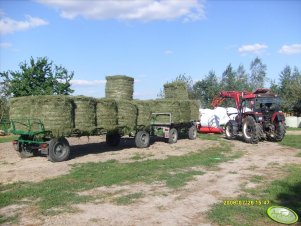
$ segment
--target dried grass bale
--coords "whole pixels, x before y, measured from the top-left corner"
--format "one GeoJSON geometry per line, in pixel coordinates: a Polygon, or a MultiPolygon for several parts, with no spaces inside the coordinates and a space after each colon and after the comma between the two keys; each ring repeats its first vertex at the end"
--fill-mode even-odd
{"type": "Polygon", "coordinates": [[[17,119],[21,120],[28,119],[37,119],[41,120],[44,125],[46,130],[51,130],[54,136],[67,136],[71,134],[74,127],[73,114],[73,109],[72,100],[67,96],[29,96],[25,97],[12,98],[10,104],[11,105],[10,116],[11,119],[17,119]]]}
{"type": "MultiPolygon", "coordinates": [[[[189,122],[190,120],[190,109],[189,102],[187,101],[181,101],[171,100],[162,99],[158,100],[150,101],[151,109],[152,113],[171,113],[171,121],[172,123],[176,123],[189,122]]],[[[155,122],[165,123],[169,123],[169,117],[164,115],[160,115],[162,116],[158,116],[155,120],[155,122]]]]}
{"type": "Polygon", "coordinates": [[[71,97],[74,103],[73,108],[74,106],[74,117],[75,129],[77,129],[84,133],[90,134],[96,127],[96,99],[91,97],[79,96],[73,96],[75,97],[71,97]]]}
{"type": "Polygon", "coordinates": [[[188,96],[187,87],[185,83],[180,81],[175,81],[177,82],[173,82],[164,84],[164,90],[165,98],[168,99],[184,100],[188,100],[188,96]]]}
{"type": "Polygon", "coordinates": [[[115,100],[113,99],[103,98],[97,100],[96,111],[97,124],[97,128],[100,128],[109,131],[113,131],[117,129],[118,125],[117,108],[117,104],[115,100]]]}
{"type": "Polygon", "coordinates": [[[137,126],[149,126],[151,121],[151,112],[150,101],[134,100],[133,102],[134,104],[137,108],[137,126]]]}
{"type": "Polygon", "coordinates": [[[130,132],[134,130],[136,128],[137,122],[137,107],[131,101],[125,100],[117,100],[117,109],[118,115],[117,113],[118,121],[118,127],[122,129],[125,134],[130,132]]]}
{"type": "Polygon", "coordinates": [[[106,79],[107,80],[106,85],[105,94],[106,92],[106,98],[111,98],[125,100],[132,100],[133,98],[133,94],[134,78],[126,76],[121,75],[118,75],[114,76],[107,76],[106,79]]]}
{"type": "Polygon", "coordinates": [[[190,107],[191,115],[190,119],[194,121],[196,121],[200,120],[199,111],[200,106],[199,101],[195,100],[191,100],[189,101],[190,103],[190,107]]]}

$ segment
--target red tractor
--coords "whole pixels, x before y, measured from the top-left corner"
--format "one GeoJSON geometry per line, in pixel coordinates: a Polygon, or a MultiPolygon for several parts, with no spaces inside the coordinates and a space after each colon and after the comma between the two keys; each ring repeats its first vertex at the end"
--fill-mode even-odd
{"type": "Polygon", "coordinates": [[[280,109],[280,99],[274,94],[270,93],[270,89],[258,89],[254,92],[225,91],[221,92],[219,97],[215,98],[211,104],[215,107],[219,105],[228,98],[234,99],[238,113],[234,120],[230,120],[225,126],[225,134],[227,139],[235,139],[241,132],[245,141],[246,142],[255,144],[262,140],[266,140],[278,142],[284,138],[285,132],[285,118],[283,113],[280,109]]]}

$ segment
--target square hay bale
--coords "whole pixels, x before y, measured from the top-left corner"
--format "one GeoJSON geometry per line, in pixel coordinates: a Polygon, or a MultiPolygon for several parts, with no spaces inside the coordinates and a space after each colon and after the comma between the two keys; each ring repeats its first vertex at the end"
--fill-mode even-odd
{"type": "Polygon", "coordinates": [[[113,131],[117,129],[118,127],[117,107],[117,104],[115,100],[114,99],[102,98],[103,99],[98,99],[97,102],[96,108],[97,128],[103,129],[109,131],[113,131]]]}
{"type": "Polygon", "coordinates": [[[137,125],[137,108],[133,102],[126,100],[117,100],[116,103],[117,103],[117,107],[118,127],[122,129],[123,133],[127,134],[134,130],[136,130],[135,129],[137,125]]]}
{"type": "Polygon", "coordinates": [[[188,94],[187,87],[185,83],[180,81],[175,81],[177,82],[173,82],[164,84],[164,90],[165,98],[168,99],[184,100],[188,100],[188,94]]]}
{"type": "Polygon", "coordinates": [[[123,100],[132,100],[133,98],[134,84],[134,78],[122,75],[117,75],[115,76],[107,76],[106,79],[107,80],[106,85],[105,91],[106,95],[106,98],[120,99],[123,100]]]}
{"type": "Polygon", "coordinates": [[[190,103],[190,109],[191,113],[190,118],[191,120],[196,121],[200,120],[200,115],[199,111],[200,105],[199,101],[195,100],[191,100],[189,101],[190,103]]]}
{"type": "Polygon", "coordinates": [[[137,108],[137,126],[149,126],[151,121],[151,110],[150,101],[134,100],[133,103],[137,108]]]}
{"type": "Polygon", "coordinates": [[[70,98],[73,100],[74,106],[73,104],[74,115],[74,119],[75,129],[79,130],[84,133],[89,134],[91,134],[96,127],[96,99],[91,97],[79,96],[74,96],[70,98]]]}

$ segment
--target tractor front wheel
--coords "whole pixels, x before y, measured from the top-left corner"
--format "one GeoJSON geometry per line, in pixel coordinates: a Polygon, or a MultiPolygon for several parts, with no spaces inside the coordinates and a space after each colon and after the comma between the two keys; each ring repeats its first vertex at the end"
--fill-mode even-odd
{"type": "Polygon", "coordinates": [[[259,132],[257,128],[255,119],[253,117],[249,116],[248,116],[243,120],[242,129],[243,135],[245,142],[255,144],[257,144],[259,140],[259,132]]]}
{"type": "Polygon", "coordinates": [[[48,159],[53,162],[59,162],[64,161],[68,159],[70,154],[70,147],[69,143],[66,138],[62,137],[63,138],[55,138],[49,141],[49,148],[48,159]]]}
{"type": "Polygon", "coordinates": [[[227,139],[231,140],[235,138],[235,136],[233,132],[233,126],[229,121],[225,126],[225,134],[227,139]]]}

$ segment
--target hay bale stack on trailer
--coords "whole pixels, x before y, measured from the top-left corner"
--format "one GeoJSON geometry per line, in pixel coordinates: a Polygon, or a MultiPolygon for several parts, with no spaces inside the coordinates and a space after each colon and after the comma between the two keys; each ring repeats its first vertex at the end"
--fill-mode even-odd
{"type": "Polygon", "coordinates": [[[106,98],[119,99],[127,100],[131,100],[133,99],[134,85],[134,78],[122,75],[117,75],[115,76],[108,76],[106,77],[107,83],[106,81],[106,86],[105,90],[106,98]]]}
{"type": "Polygon", "coordinates": [[[137,126],[140,127],[146,127],[150,125],[151,119],[151,101],[134,100],[133,102],[134,104],[137,108],[137,126]]]}
{"type": "Polygon", "coordinates": [[[189,101],[190,105],[190,110],[191,116],[190,114],[190,119],[194,121],[199,121],[200,119],[200,112],[199,114],[200,105],[199,101],[195,100],[191,100],[189,101]]]}
{"type": "Polygon", "coordinates": [[[136,129],[137,121],[137,107],[131,101],[125,100],[116,100],[117,106],[117,110],[118,126],[122,131],[124,134],[128,134],[136,129]]]}
{"type": "Polygon", "coordinates": [[[96,99],[91,97],[79,96],[75,96],[71,98],[73,102],[74,120],[74,125],[75,131],[77,131],[81,134],[90,135],[88,134],[93,134],[96,128],[96,99]]]}
{"type": "Polygon", "coordinates": [[[109,132],[116,130],[116,129],[118,126],[117,108],[117,104],[115,100],[113,99],[103,98],[97,100],[96,110],[97,122],[97,128],[99,128],[105,130],[109,132]]]}
{"type": "Polygon", "coordinates": [[[188,100],[188,94],[187,87],[185,83],[180,81],[177,81],[173,82],[164,84],[164,91],[165,99],[169,99],[184,100],[188,100]]]}

